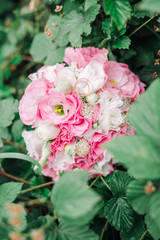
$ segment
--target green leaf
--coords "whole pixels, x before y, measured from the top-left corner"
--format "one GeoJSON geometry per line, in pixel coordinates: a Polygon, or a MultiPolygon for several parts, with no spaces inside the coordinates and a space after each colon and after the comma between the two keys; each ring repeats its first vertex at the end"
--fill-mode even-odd
{"type": "Polygon", "coordinates": [[[6,100],[1,100],[0,103],[0,127],[5,127],[9,126],[12,122],[12,121],[14,118],[16,112],[18,112],[18,102],[17,100],[9,99],[4,99],[6,100]]]}
{"type": "Polygon", "coordinates": [[[9,182],[10,183],[5,183],[0,186],[0,205],[3,205],[7,203],[13,202],[19,194],[21,190],[23,183],[9,182]]]}
{"type": "Polygon", "coordinates": [[[137,215],[135,216],[134,217],[134,224],[130,231],[128,232],[121,232],[120,234],[121,240],[139,240],[141,237],[145,230],[144,221],[143,223],[143,218],[141,216],[137,215]]]}
{"type": "Polygon", "coordinates": [[[133,225],[134,218],[133,217],[133,213],[129,205],[126,200],[122,198],[118,198],[114,197],[115,198],[111,198],[107,203],[107,204],[104,209],[104,214],[110,224],[115,227],[115,228],[118,232],[120,230],[129,231],[133,225]]]}
{"type": "Polygon", "coordinates": [[[153,141],[156,146],[159,145],[160,141],[160,133],[159,135],[160,129],[160,104],[159,106],[160,98],[160,93],[159,95],[160,89],[160,79],[156,79],[150,86],[145,93],[140,96],[133,104],[130,110],[128,115],[130,123],[131,123],[138,133],[139,134],[147,137],[151,140],[153,141]]]}
{"type": "Polygon", "coordinates": [[[145,217],[145,223],[147,226],[148,231],[154,239],[155,240],[159,240],[160,238],[160,229],[157,225],[154,219],[153,220],[148,212],[145,217]]]}
{"type": "Polygon", "coordinates": [[[12,134],[14,142],[15,141],[21,141],[22,139],[22,133],[24,126],[21,120],[22,119],[19,119],[15,121],[14,122],[11,129],[12,134]]]}
{"type": "Polygon", "coordinates": [[[128,19],[130,19],[131,15],[131,10],[129,2],[126,0],[103,0],[104,10],[107,15],[109,14],[111,17],[115,22],[119,30],[123,28],[128,19]]]}
{"type": "Polygon", "coordinates": [[[128,185],[131,180],[131,178],[128,174],[127,172],[119,171],[114,171],[109,181],[109,185],[111,189],[112,194],[115,196],[120,196],[118,197],[125,196],[126,194],[126,190],[128,185]]]}
{"type": "Polygon", "coordinates": [[[95,4],[93,5],[89,8],[88,9],[85,14],[85,18],[84,16],[85,20],[83,26],[83,30],[87,36],[88,35],[91,33],[91,28],[90,24],[94,21],[99,11],[100,7],[100,5],[99,4],[95,4]]]}
{"type": "Polygon", "coordinates": [[[112,47],[114,48],[123,49],[129,49],[130,43],[131,45],[131,39],[130,41],[129,37],[125,36],[121,36],[123,37],[117,39],[112,43],[112,47]]]}
{"type": "Polygon", "coordinates": [[[70,43],[71,43],[72,47],[80,47],[82,43],[82,40],[81,35],[83,32],[83,15],[75,10],[73,10],[63,18],[61,26],[61,30],[60,30],[63,35],[68,34],[70,43]]]}
{"type": "Polygon", "coordinates": [[[74,172],[69,172],[65,173],[55,185],[52,191],[51,196],[51,200],[54,206],[55,206],[55,210],[59,217],[73,224],[77,224],[81,225],[87,223],[90,219],[86,218],[88,214],[90,217],[90,212],[95,208],[97,203],[99,199],[99,198],[98,194],[91,189],[89,189],[87,183],[86,185],[86,180],[89,176],[90,175],[86,172],[78,171],[74,172]]]}
{"type": "Polygon", "coordinates": [[[141,179],[156,179],[160,177],[160,154],[157,149],[152,143],[150,140],[144,137],[136,136],[129,136],[121,137],[114,139],[110,142],[105,145],[104,145],[107,149],[108,150],[113,153],[116,158],[120,160],[118,161],[123,164],[128,168],[130,173],[136,178],[141,179]]]}
{"type": "Polygon", "coordinates": [[[141,182],[134,180],[136,181],[132,181],[128,186],[127,191],[127,198],[133,209],[140,214],[145,214],[148,209],[148,205],[149,201],[151,198],[152,194],[147,194],[145,193],[145,189],[146,181],[141,182]]]}
{"type": "Polygon", "coordinates": [[[38,62],[43,60],[50,54],[54,51],[55,47],[55,46],[50,40],[45,33],[40,33],[34,37],[33,41],[31,46],[30,53],[33,57],[34,59],[34,61],[38,62]]]}
{"type": "Polygon", "coordinates": [[[45,61],[45,65],[54,65],[59,62],[63,62],[65,48],[55,48],[57,49],[53,49],[52,52],[49,53],[46,60],[45,61]]]}
{"type": "Polygon", "coordinates": [[[85,12],[86,11],[91,7],[97,4],[97,0],[85,0],[84,7],[85,12]]]}
{"type": "Polygon", "coordinates": [[[155,193],[152,197],[149,204],[149,208],[150,212],[149,213],[151,217],[155,222],[158,228],[160,229],[160,207],[159,203],[160,197],[160,191],[159,191],[155,193]]]}
{"type": "Polygon", "coordinates": [[[95,234],[93,230],[89,229],[89,227],[87,226],[72,226],[67,224],[63,222],[60,222],[58,229],[58,240],[97,240],[99,239],[98,235],[95,234]]]}
{"type": "MultiPolygon", "coordinates": [[[[50,190],[48,188],[44,187],[43,188],[35,189],[35,190],[31,192],[31,195],[36,198],[43,198],[41,197],[49,198],[50,194],[50,190]]],[[[32,187],[43,184],[44,183],[46,182],[42,179],[42,178],[34,176],[33,177],[30,182],[31,187],[32,187]]]]}
{"type": "Polygon", "coordinates": [[[141,10],[145,10],[155,13],[156,12],[160,12],[160,1],[158,0],[143,0],[139,7],[141,10]]]}
{"type": "Polygon", "coordinates": [[[38,161],[37,161],[34,159],[24,154],[18,153],[0,153],[0,159],[2,158],[6,158],[15,159],[13,158],[23,160],[33,163],[33,164],[38,166],[40,172],[42,169],[42,168],[38,161]]]}

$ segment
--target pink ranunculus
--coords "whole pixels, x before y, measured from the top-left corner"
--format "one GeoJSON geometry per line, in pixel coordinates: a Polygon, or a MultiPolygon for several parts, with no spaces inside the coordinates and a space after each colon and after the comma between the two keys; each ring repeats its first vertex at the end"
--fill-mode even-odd
{"type": "Polygon", "coordinates": [[[52,155],[54,155],[55,157],[56,151],[62,152],[63,151],[66,144],[69,144],[70,145],[74,143],[75,139],[76,138],[69,133],[71,132],[69,132],[64,128],[63,128],[60,133],[54,141],[50,144],[50,148],[52,155]]]}
{"type": "Polygon", "coordinates": [[[64,62],[65,62],[69,65],[71,65],[72,62],[77,63],[78,68],[82,68],[86,67],[86,65],[92,61],[96,61],[101,63],[104,64],[107,62],[108,58],[107,59],[108,50],[104,48],[103,49],[93,48],[95,47],[77,48],[73,49],[75,48],[68,47],[65,51],[64,62]]]}
{"type": "Polygon", "coordinates": [[[30,83],[26,89],[24,94],[21,100],[20,99],[19,111],[20,117],[23,123],[27,125],[34,125],[36,121],[38,118],[38,104],[39,102],[44,96],[48,91],[50,88],[49,84],[44,80],[38,80],[30,83]]]}
{"type": "Polygon", "coordinates": [[[47,81],[51,83],[55,83],[57,75],[57,72],[63,68],[64,66],[64,64],[57,64],[53,66],[51,66],[47,65],[42,67],[35,73],[31,74],[28,76],[32,81],[41,80],[42,80],[42,79],[47,81]]]}
{"type": "Polygon", "coordinates": [[[144,91],[145,84],[144,84],[140,81],[139,77],[129,70],[128,65],[122,63],[118,63],[113,61],[109,61],[106,65],[106,72],[108,76],[107,86],[108,92],[109,90],[112,94],[113,93],[121,92],[122,96],[126,98],[131,98],[133,102],[139,95],[141,93],[144,91]]]}
{"type": "Polygon", "coordinates": [[[51,177],[56,183],[58,181],[60,176],[59,175],[53,168],[49,168],[49,166],[47,165],[43,167],[42,170],[42,174],[46,176],[51,177]]]}

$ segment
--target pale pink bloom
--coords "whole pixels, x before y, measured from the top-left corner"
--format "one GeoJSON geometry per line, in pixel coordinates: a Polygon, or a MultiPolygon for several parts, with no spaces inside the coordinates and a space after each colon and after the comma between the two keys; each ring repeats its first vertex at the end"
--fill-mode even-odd
{"type": "Polygon", "coordinates": [[[51,177],[56,183],[58,181],[60,177],[59,174],[60,173],[58,173],[52,168],[51,168],[47,165],[43,167],[42,170],[42,174],[46,176],[51,177]]]}
{"type": "Polygon", "coordinates": [[[39,117],[38,116],[38,104],[40,100],[41,99],[42,99],[47,92],[51,86],[47,84],[48,83],[44,80],[36,80],[38,81],[31,82],[26,89],[24,94],[21,100],[20,99],[19,111],[20,117],[23,123],[27,125],[33,125],[39,117]]]}
{"type": "Polygon", "coordinates": [[[78,68],[83,68],[87,66],[87,64],[91,62],[92,61],[96,61],[100,63],[104,64],[107,62],[108,58],[107,59],[108,50],[104,48],[103,49],[93,48],[95,47],[77,48],[73,49],[75,48],[68,47],[65,51],[64,62],[65,62],[69,65],[71,65],[72,61],[73,63],[77,63],[78,68]]]}
{"type": "Polygon", "coordinates": [[[109,61],[106,65],[106,72],[108,76],[107,87],[108,91],[109,91],[112,93],[116,93],[120,92],[124,98],[132,98],[130,99],[135,100],[144,90],[145,84],[144,84],[140,81],[139,77],[129,70],[128,65],[122,63],[118,63],[113,61],[109,61]]]}
{"type": "Polygon", "coordinates": [[[51,66],[47,65],[42,67],[35,73],[29,75],[28,77],[33,81],[40,80],[42,79],[47,81],[51,83],[55,83],[58,71],[62,69],[64,66],[64,64],[57,64],[53,66],[51,66]]]}
{"type": "Polygon", "coordinates": [[[91,128],[91,124],[89,120],[85,118],[81,115],[82,103],[77,93],[72,93],[68,95],[64,95],[63,93],[54,91],[50,91],[49,95],[46,95],[42,100],[39,105],[39,107],[41,118],[47,122],[58,125],[61,129],[64,128],[73,135],[78,136],[89,130],[91,128]],[[57,112],[60,111],[57,107],[57,106],[61,106],[62,112],[57,112]]]}

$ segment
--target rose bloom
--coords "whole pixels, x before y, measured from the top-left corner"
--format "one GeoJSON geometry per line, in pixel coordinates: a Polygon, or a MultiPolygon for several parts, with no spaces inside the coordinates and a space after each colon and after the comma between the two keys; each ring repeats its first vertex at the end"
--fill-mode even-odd
{"type": "Polygon", "coordinates": [[[116,93],[120,92],[121,93],[123,97],[128,98],[132,98],[130,99],[135,100],[144,90],[145,84],[140,81],[139,77],[129,70],[128,65],[122,63],[118,63],[113,61],[109,61],[106,65],[106,72],[108,76],[108,80],[106,85],[109,92],[116,93]]]}
{"type": "Polygon", "coordinates": [[[103,49],[93,48],[95,47],[77,48],[73,49],[75,48],[68,47],[65,51],[64,62],[66,62],[69,66],[73,62],[77,64],[78,68],[83,68],[92,61],[96,61],[100,63],[104,64],[107,62],[108,58],[107,59],[108,50],[104,48],[103,49]]]}

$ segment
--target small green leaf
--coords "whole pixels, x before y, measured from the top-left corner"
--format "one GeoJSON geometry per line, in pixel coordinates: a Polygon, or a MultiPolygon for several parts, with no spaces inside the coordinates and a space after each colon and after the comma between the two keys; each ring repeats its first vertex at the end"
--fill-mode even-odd
{"type": "Polygon", "coordinates": [[[156,79],[150,86],[145,93],[140,96],[133,104],[129,112],[129,121],[140,135],[148,137],[156,146],[159,145],[160,141],[160,104],[159,106],[160,98],[160,79],[156,79]]]}
{"type": "Polygon", "coordinates": [[[91,189],[89,189],[86,183],[86,178],[90,177],[89,176],[87,172],[77,171],[75,172],[69,172],[65,173],[55,185],[51,194],[51,200],[54,206],[55,206],[55,210],[59,217],[73,224],[79,224],[81,225],[87,223],[90,219],[87,218],[88,213],[91,217],[94,217],[90,215],[90,211],[94,210],[99,199],[98,194],[91,189]]]}
{"type": "Polygon", "coordinates": [[[117,39],[112,43],[112,47],[114,48],[123,49],[129,49],[130,43],[131,45],[131,39],[130,41],[129,37],[125,36],[121,36],[123,37],[117,39]]]}
{"type": "Polygon", "coordinates": [[[144,137],[136,136],[137,135],[133,136],[129,136],[121,137],[114,139],[110,142],[105,145],[105,146],[109,151],[113,153],[116,158],[120,160],[118,161],[123,164],[128,168],[130,173],[136,178],[141,179],[159,179],[160,175],[160,154],[157,149],[152,143],[150,140],[144,137]]]}
{"type": "Polygon", "coordinates": [[[111,198],[107,203],[107,204],[104,209],[104,214],[110,224],[115,227],[115,228],[118,232],[120,230],[129,231],[133,225],[134,218],[133,217],[133,213],[129,205],[126,200],[122,198],[118,198],[114,197],[115,198],[111,198]]]}
{"type": "Polygon", "coordinates": [[[45,61],[45,65],[54,65],[59,62],[59,63],[62,62],[63,62],[65,48],[55,48],[57,49],[53,49],[52,52],[49,53],[45,61]]]}
{"type": "Polygon", "coordinates": [[[89,227],[87,226],[72,226],[67,224],[61,221],[58,227],[58,240],[90,240],[98,240],[99,238],[97,234],[95,234],[93,230],[89,229],[89,227]]]}
{"type": "Polygon", "coordinates": [[[109,185],[111,189],[112,194],[115,196],[125,196],[127,187],[130,181],[131,181],[131,177],[129,176],[127,172],[119,171],[114,171],[109,181],[109,185]]]}
{"type": "Polygon", "coordinates": [[[5,183],[0,186],[0,205],[3,205],[7,203],[13,202],[20,193],[23,183],[9,182],[10,183],[5,183]]]}
{"type": "Polygon", "coordinates": [[[17,100],[9,99],[4,99],[6,100],[1,100],[0,103],[0,127],[5,127],[9,126],[12,122],[12,121],[14,118],[16,112],[18,112],[18,102],[17,100]]]}
{"type": "Polygon", "coordinates": [[[154,221],[159,229],[160,229],[160,207],[159,203],[160,199],[160,191],[159,191],[155,193],[152,197],[149,204],[149,208],[150,212],[149,213],[151,217],[154,221]]]}
{"type": "Polygon", "coordinates": [[[97,0],[85,0],[84,7],[85,11],[89,10],[88,9],[96,4],[97,4],[97,0]]]}
{"type": "Polygon", "coordinates": [[[34,61],[37,61],[38,62],[43,60],[50,54],[54,51],[55,47],[54,45],[47,36],[43,33],[38,33],[40,34],[36,35],[32,43],[31,47],[30,52],[34,59],[34,61]]]}
{"type": "Polygon", "coordinates": [[[135,180],[130,183],[127,189],[127,198],[133,209],[140,214],[145,214],[148,209],[148,205],[149,201],[151,198],[152,194],[147,194],[145,193],[145,189],[146,181],[141,181],[143,182],[137,181],[135,180]]]}
{"type": "Polygon", "coordinates": [[[91,33],[91,28],[90,24],[94,21],[99,11],[100,7],[100,5],[98,4],[94,4],[96,5],[93,5],[89,8],[88,9],[85,14],[85,15],[84,19],[85,18],[83,26],[83,30],[87,36],[88,35],[91,33]]]}
{"type": "Polygon", "coordinates": [[[109,14],[111,17],[115,22],[119,30],[123,28],[128,19],[130,19],[131,15],[131,10],[129,2],[126,0],[103,0],[104,10],[107,15],[109,14]]]}
{"type": "Polygon", "coordinates": [[[159,240],[160,238],[160,229],[157,225],[154,219],[153,220],[148,212],[145,217],[145,223],[147,226],[148,231],[154,239],[155,240],[159,240]]]}

